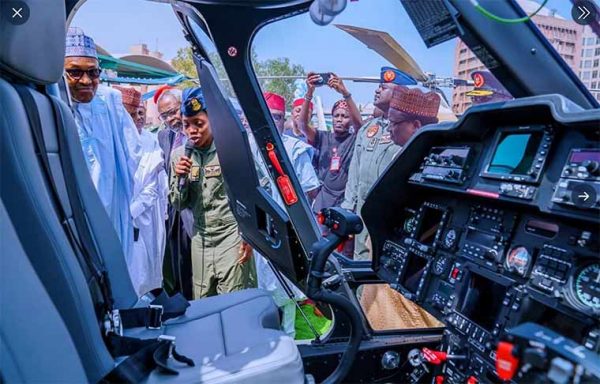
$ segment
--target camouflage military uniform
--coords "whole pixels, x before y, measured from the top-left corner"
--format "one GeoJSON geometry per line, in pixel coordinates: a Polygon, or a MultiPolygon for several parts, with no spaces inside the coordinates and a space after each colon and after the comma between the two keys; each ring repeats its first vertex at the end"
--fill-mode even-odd
{"type": "MultiPolygon", "coordinates": [[[[381,118],[374,118],[361,127],[358,133],[355,145],[353,157],[350,164],[348,178],[342,208],[351,210],[359,214],[370,189],[399,151],[401,147],[393,143],[390,136],[387,119],[381,118]]],[[[366,229],[355,237],[354,260],[370,260],[370,254],[365,244],[368,233],[366,229]]]]}
{"type": "MultiPolygon", "coordinates": [[[[237,264],[241,242],[236,221],[230,208],[218,157],[214,143],[207,149],[194,149],[192,156],[193,165],[185,185],[180,194],[177,188],[179,177],[172,171],[170,197],[173,206],[180,210],[187,208],[192,208],[194,219],[194,235],[192,239],[192,263],[194,294],[195,299],[247,288],[249,284],[250,275],[254,270],[254,260],[249,260],[243,264],[237,264]]],[[[171,167],[174,167],[184,153],[184,147],[180,146],[173,151],[171,167]]]]}

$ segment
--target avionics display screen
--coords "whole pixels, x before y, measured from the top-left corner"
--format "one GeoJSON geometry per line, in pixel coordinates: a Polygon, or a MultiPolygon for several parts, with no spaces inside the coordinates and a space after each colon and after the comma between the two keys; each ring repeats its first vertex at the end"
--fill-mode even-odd
{"type": "Polygon", "coordinates": [[[463,299],[458,307],[461,314],[488,331],[492,330],[502,307],[502,302],[507,291],[507,287],[471,271],[469,275],[465,292],[463,294],[463,299]]]}
{"type": "Polygon", "coordinates": [[[585,324],[570,316],[553,308],[549,307],[538,301],[527,297],[523,302],[522,309],[523,314],[519,320],[519,324],[530,322],[536,323],[560,334],[580,344],[591,327],[591,324],[585,324]]]}
{"type": "Polygon", "coordinates": [[[465,240],[482,246],[486,248],[491,248],[495,244],[496,240],[495,236],[484,232],[469,228],[466,234],[465,240]]]}
{"type": "Polygon", "coordinates": [[[406,266],[401,285],[411,292],[415,294],[417,290],[426,268],[428,260],[413,253],[408,253],[406,261],[406,266]]]}
{"type": "Polygon", "coordinates": [[[431,207],[425,206],[423,212],[421,216],[420,223],[416,237],[415,236],[416,240],[425,245],[432,245],[435,239],[435,236],[440,226],[444,211],[431,207]]]}
{"type": "Polygon", "coordinates": [[[578,151],[576,152],[572,152],[570,159],[570,162],[577,163],[581,163],[587,160],[600,162],[600,151],[578,151]]]}
{"type": "Polygon", "coordinates": [[[487,172],[491,174],[526,176],[530,170],[536,157],[537,151],[542,140],[543,136],[543,132],[516,133],[504,132],[501,135],[488,168],[487,172]]]}

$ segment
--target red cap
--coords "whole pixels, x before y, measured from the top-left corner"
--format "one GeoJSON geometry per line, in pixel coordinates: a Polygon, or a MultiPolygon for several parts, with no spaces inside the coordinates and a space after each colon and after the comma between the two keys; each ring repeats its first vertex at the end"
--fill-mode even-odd
{"type": "Polygon", "coordinates": [[[163,92],[169,89],[171,89],[175,88],[169,85],[164,85],[158,88],[157,88],[153,97],[153,100],[155,104],[157,103],[160,96],[163,92]]]}
{"type": "Polygon", "coordinates": [[[270,109],[285,112],[285,99],[281,96],[277,94],[270,92],[266,92],[262,95],[264,95],[266,101],[269,108],[270,109]]]}
{"type": "MultiPolygon", "coordinates": [[[[295,100],[294,99],[293,106],[294,108],[298,106],[302,106],[305,100],[304,98],[299,98],[295,100]]],[[[309,104],[311,111],[313,108],[313,104],[311,101],[309,104]]]]}

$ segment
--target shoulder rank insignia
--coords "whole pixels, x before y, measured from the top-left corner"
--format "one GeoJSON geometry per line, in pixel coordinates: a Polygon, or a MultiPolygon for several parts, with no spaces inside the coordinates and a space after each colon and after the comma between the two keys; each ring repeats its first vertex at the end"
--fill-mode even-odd
{"type": "Polygon", "coordinates": [[[379,126],[378,124],[374,124],[374,125],[369,126],[366,133],[367,138],[371,138],[375,136],[378,132],[379,130],[379,126]]]}
{"type": "Polygon", "coordinates": [[[205,166],[204,170],[206,178],[217,177],[221,176],[221,169],[220,165],[208,165],[210,166],[205,166]]]}

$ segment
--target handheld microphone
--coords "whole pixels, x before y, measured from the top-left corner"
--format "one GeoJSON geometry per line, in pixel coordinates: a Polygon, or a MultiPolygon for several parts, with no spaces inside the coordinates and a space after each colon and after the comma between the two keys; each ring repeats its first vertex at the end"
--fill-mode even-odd
{"type": "MultiPolygon", "coordinates": [[[[192,141],[187,141],[185,145],[185,157],[186,157],[190,158],[192,154],[193,148],[194,150],[194,145],[192,141]]],[[[179,176],[178,185],[178,189],[181,193],[181,191],[185,185],[185,183],[187,175],[181,175],[179,176]]]]}

